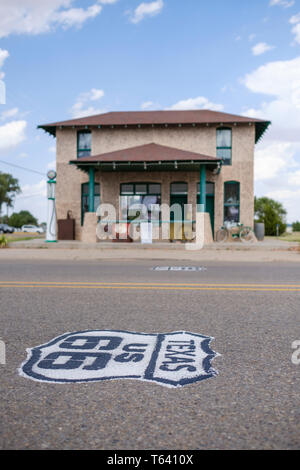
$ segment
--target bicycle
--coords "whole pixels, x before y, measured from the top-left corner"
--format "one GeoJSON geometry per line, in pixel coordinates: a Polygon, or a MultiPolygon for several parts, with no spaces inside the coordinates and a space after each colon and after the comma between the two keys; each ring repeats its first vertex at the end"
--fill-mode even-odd
{"type": "Polygon", "coordinates": [[[234,224],[230,223],[227,223],[218,230],[216,234],[216,242],[225,242],[231,236],[232,239],[236,239],[239,238],[242,242],[246,242],[250,243],[254,241],[255,237],[251,227],[245,226],[241,223],[234,224]],[[236,231],[232,231],[235,227],[236,231]]]}

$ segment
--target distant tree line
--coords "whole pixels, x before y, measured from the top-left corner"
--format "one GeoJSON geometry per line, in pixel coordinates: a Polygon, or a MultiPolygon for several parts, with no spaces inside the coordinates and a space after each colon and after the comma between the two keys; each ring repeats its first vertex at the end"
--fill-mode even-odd
{"type": "Polygon", "coordinates": [[[0,172],[0,223],[5,223],[16,228],[20,228],[24,225],[30,224],[33,225],[39,225],[37,220],[28,210],[23,210],[18,213],[14,213],[9,216],[7,215],[2,215],[3,207],[6,206],[7,212],[8,215],[8,209],[13,207],[14,201],[16,195],[21,193],[21,190],[18,179],[13,177],[11,174],[7,173],[0,172]]]}
{"type": "Polygon", "coordinates": [[[292,228],[293,232],[300,232],[300,221],[297,221],[292,224],[292,228]]]}
{"type": "Polygon", "coordinates": [[[287,213],[282,204],[272,199],[266,197],[256,198],[255,196],[255,201],[254,205],[255,215],[256,222],[263,222],[265,226],[265,235],[269,236],[273,236],[277,235],[277,224],[278,228],[279,235],[283,234],[286,230],[287,226],[286,221],[286,215],[287,213]]]}

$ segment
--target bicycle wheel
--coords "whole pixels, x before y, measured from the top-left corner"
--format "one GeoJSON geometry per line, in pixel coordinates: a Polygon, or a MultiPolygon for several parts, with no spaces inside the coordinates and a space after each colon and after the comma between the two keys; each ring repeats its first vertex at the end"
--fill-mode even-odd
{"type": "Polygon", "coordinates": [[[251,228],[252,227],[243,227],[240,232],[239,235],[240,239],[242,242],[246,242],[250,243],[254,241],[254,234],[251,228]]]}
{"type": "Polygon", "coordinates": [[[221,229],[217,231],[216,236],[216,241],[219,242],[224,242],[226,241],[228,237],[228,233],[226,229],[221,229]]]}

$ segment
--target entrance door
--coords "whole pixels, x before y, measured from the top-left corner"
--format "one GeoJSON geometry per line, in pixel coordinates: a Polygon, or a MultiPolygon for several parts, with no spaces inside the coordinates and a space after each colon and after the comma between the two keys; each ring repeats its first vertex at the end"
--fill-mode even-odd
{"type": "Polygon", "coordinates": [[[170,200],[170,209],[171,207],[170,216],[170,239],[177,239],[181,240],[184,239],[184,229],[183,222],[185,218],[185,206],[188,202],[188,187],[187,183],[181,183],[171,183],[170,200]],[[172,209],[172,206],[176,206],[172,209]]]}
{"type": "MultiPolygon", "coordinates": [[[[81,189],[81,225],[83,225],[84,217],[85,212],[89,212],[89,183],[83,183],[81,189]]],[[[94,206],[95,212],[100,204],[100,185],[99,183],[95,183],[94,188],[94,206]]]]}
{"type": "MultiPolygon", "coordinates": [[[[210,213],[210,218],[212,230],[213,235],[214,233],[214,211],[215,195],[214,197],[215,192],[214,183],[210,182],[206,182],[206,212],[210,213]]],[[[200,183],[198,183],[197,188],[197,204],[200,204],[200,183]]]]}

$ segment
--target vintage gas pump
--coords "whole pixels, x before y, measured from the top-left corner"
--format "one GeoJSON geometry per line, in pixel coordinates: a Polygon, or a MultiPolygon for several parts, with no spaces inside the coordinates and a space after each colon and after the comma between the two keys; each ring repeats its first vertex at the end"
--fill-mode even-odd
{"type": "Polygon", "coordinates": [[[48,179],[47,184],[48,211],[47,224],[46,242],[57,242],[56,235],[56,209],[55,205],[56,187],[56,183],[55,179],[56,177],[56,173],[54,170],[50,170],[47,174],[48,179]]]}

